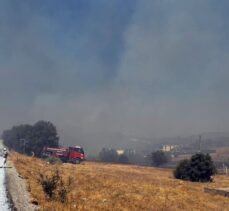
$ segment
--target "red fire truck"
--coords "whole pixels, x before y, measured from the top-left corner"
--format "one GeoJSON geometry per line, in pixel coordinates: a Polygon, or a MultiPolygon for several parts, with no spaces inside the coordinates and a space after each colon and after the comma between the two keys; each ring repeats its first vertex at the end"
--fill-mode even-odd
{"type": "Polygon", "coordinates": [[[79,146],[72,146],[74,147],[62,148],[55,148],[45,147],[43,151],[43,157],[49,157],[51,156],[59,158],[64,162],[68,162],[76,164],[78,164],[85,160],[85,154],[83,148],[79,146]]]}

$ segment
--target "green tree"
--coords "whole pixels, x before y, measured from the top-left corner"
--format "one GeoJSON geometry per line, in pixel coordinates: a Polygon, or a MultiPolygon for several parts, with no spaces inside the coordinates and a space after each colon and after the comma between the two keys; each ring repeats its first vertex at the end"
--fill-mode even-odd
{"type": "Polygon", "coordinates": [[[127,156],[128,155],[122,154],[118,156],[118,161],[119,163],[123,163],[124,164],[129,163],[129,160],[127,156]]]}
{"type": "Polygon", "coordinates": [[[168,158],[164,152],[159,150],[154,152],[151,154],[152,163],[156,166],[159,166],[164,164],[168,162],[168,158]]]}
{"type": "Polygon", "coordinates": [[[179,163],[179,164],[174,172],[174,174],[175,178],[185,180],[190,180],[190,161],[187,159],[183,160],[179,163]]]}
{"type": "Polygon", "coordinates": [[[100,161],[107,162],[117,162],[118,160],[118,155],[115,149],[109,148],[103,148],[99,154],[99,157],[100,161]]]}
{"type": "Polygon", "coordinates": [[[36,154],[34,155],[40,156],[42,151],[45,146],[54,147],[58,147],[59,145],[59,139],[56,128],[51,122],[47,121],[38,121],[33,127],[33,136],[31,140],[29,141],[30,145],[29,144],[30,151],[32,151],[36,154]]]}
{"type": "Polygon", "coordinates": [[[217,173],[216,168],[213,161],[212,160],[210,155],[208,154],[198,153],[194,155],[193,155],[190,160],[185,160],[181,162],[180,163],[175,170],[174,173],[175,178],[179,179],[188,180],[195,182],[206,182],[211,181],[211,176],[217,173]]]}
{"type": "Polygon", "coordinates": [[[5,145],[11,149],[13,149],[18,152],[21,153],[31,154],[31,152],[34,152],[37,157],[41,156],[41,153],[44,147],[45,146],[54,147],[58,147],[58,144],[59,140],[56,128],[51,122],[45,121],[40,121],[38,122],[32,126],[27,124],[25,125],[14,126],[9,130],[5,130],[2,134],[2,138],[4,142],[5,145]]]}
{"type": "Polygon", "coordinates": [[[26,144],[25,140],[29,140],[31,136],[32,132],[32,126],[27,124],[23,124],[18,126],[14,126],[9,130],[7,130],[3,131],[2,137],[4,145],[11,149],[11,148],[18,152],[19,152],[23,153],[26,149],[26,144]]]}

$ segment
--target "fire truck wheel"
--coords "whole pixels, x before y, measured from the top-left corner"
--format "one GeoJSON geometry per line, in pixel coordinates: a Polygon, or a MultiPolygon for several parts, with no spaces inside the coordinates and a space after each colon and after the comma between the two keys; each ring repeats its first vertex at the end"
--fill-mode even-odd
{"type": "Polygon", "coordinates": [[[76,164],[80,164],[81,160],[79,159],[75,159],[74,163],[76,164]]]}

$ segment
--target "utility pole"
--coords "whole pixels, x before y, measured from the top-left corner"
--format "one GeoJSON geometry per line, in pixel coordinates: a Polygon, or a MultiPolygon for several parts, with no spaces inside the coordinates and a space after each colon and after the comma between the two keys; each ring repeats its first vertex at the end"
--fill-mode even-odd
{"type": "Polygon", "coordinates": [[[20,141],[23,141],[23,154],[25,154],[25,149],[26,139],[20,139],[20,141]]]}
{"type": "Polygon", "coordinates": [[[201,149],[202,145],[201,147],[202,143],[202,139],[201,141],[202,137],[203,136],[199,135],[199,152],[201,152],[201,149]]]}

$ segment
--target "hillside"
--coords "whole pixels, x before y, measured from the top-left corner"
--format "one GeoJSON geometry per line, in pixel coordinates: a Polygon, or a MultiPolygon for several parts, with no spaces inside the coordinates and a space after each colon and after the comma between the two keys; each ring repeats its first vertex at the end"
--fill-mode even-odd
{"type": "Polygon", "coordinates": [[[24,156],[14,153],[10,157],[20,175],[26,179],[28,188],[32,195],[38,202],[41,210],[132,210],[206,210],[226,210],[229,206],[229,201],[227,197],[212,195],[204,192],[204,187],[229,187],[229,177],[223,176],[216,176],[215,182],[208,184],[203,184],[179,181],[173,178],[172,171],[147,167],[98,163],[86,162],[80,165],[65,164],[61,165],[50,165],[38,159],[24,156]],[[73,179],[72,190],[69,195],[67,204],[62,204],[58,202],[46,200],[41,188],[37,180],[39,173],[45,174],[49,174],[56,169],[60,170],[61,175],[67,180],[70,175],[73,179]]]}

